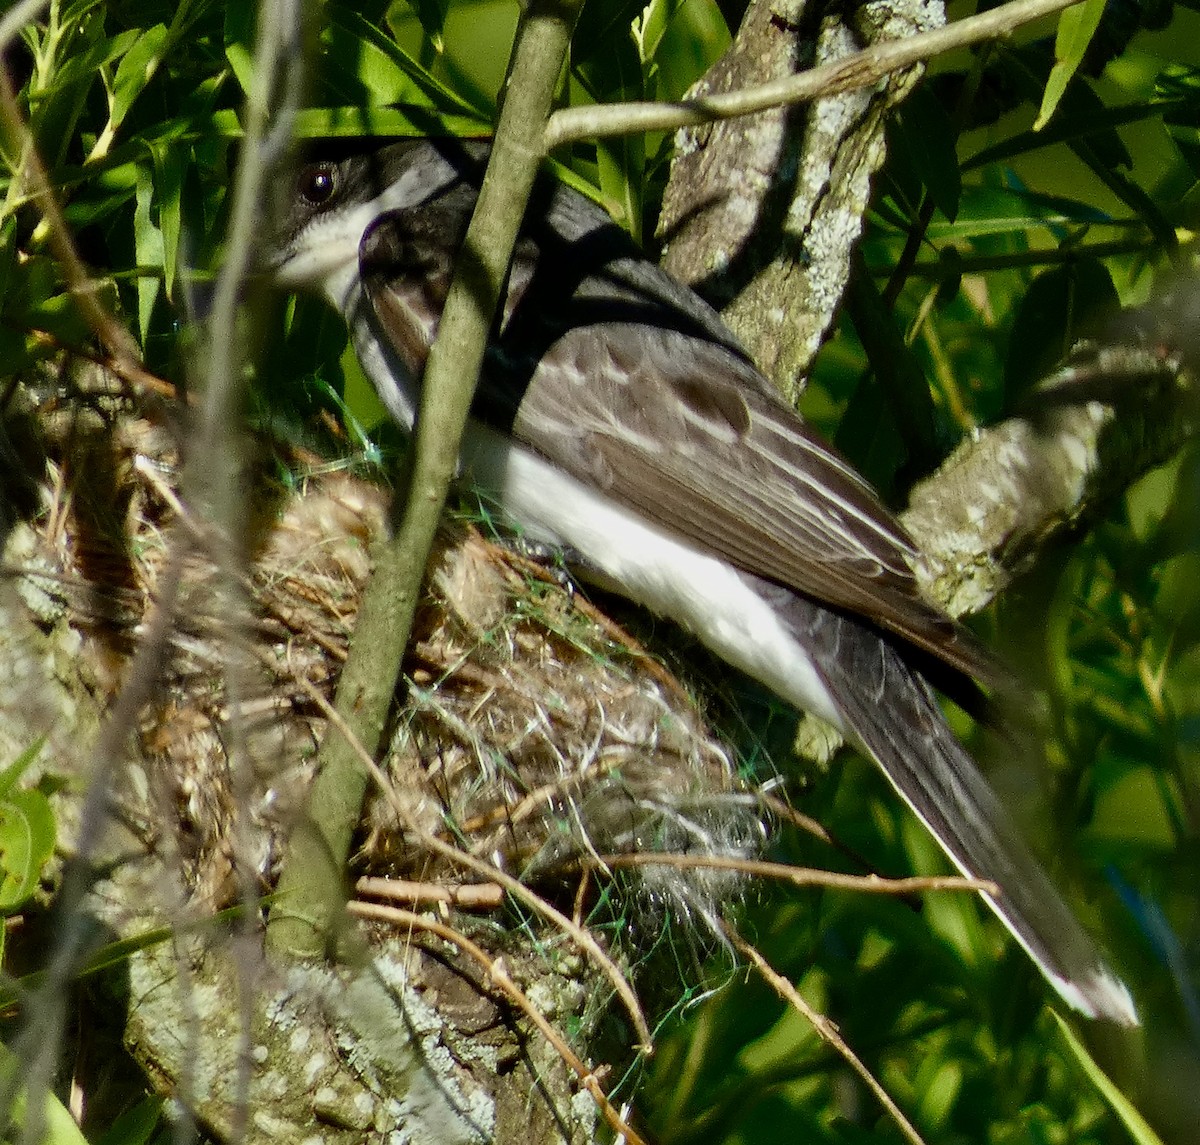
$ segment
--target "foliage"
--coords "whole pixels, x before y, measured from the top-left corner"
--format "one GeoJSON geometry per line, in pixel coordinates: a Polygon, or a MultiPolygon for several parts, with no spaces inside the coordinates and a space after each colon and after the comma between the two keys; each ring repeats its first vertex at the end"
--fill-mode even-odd
{"type": "MultiPolygon", "coordinates": [[[[86,1139],[68,1110],[54,1094],[46,1093],[43,1099],[42,1123],[44,1128],[45,1140],[49,1145],[86,1145],[86,1139]]],[[[0,1081],[7,1089],[15,1078],[19,1077],[20,1063],[15,1054],[5,1046],[0,1045],[0,1081]]],[[[14,1127],[21,1129],[27,1124],[27,1117],[25,1095],[23,1091],[18,1094],[11,1107],[10,1115],[14,1127]]]]}
{"type": "MultiPolygon", "coordinates": [[[[914,372],[869,356],[855,327],[871,319],[852,310],[822,355],[804,409],[895,500],[971,429],[1022,408],[1036,379],[1081,336],[1103,337],[1116,304],[1142,304],[1191,239],[1200,170],[1200,15],[1184,5],[1138,9],[1132,38],[1078,29],[1054,42],[1040,34],[940,63],[898,118],[863,248],[865,273],[901,332],[914,372]],[[922,409],[924,437],[906,434],[905,407],[922,409]],[[929,383],[919,393],[903,389],[912,375],[929,383]]],[[[1048,761],[997,759],[1000,787],[1046,798],[1033,829],[1087,892],[1078,905],[1109,939],[1140,1000],[1147,1029],[1139,1073],[1132,1045],[1091,1049],[1167,1140],[1188,1130],[1200,1067],[1196,837],[1200,751],[1200,599],[1196,592],[1200,465],[1192,448],[1118,499],[1106,520],[1052,552],[983,623],[1039,689],[1036,731],[1048,761]]],[[[56,0],[11,56],[20,105],[85,259],[100,276],[100,296],[137,334],[151,368],[182,379],[179,328],[199,306],[206,272],[217,265],[253,37],[251,6],[213,1],[56,0]]],[[[1063,1042],[1026,962],[966,898],[931,898],[920,914],[896,900],[765,891],[743,922],[765,953],[829,1014],[932,1141],[1122,1141],[1124,1132],[1063,1042]]],[[[645,1081],[643,1116],[662,1141],[859,1140],[896,1137],[804,1022],[756,984],[735,981],[668,1025],[645,1081]]],[[[329,0],[314,33],[319,74],[297,130],[307,135],[483,130],[489,123],[515,16],[512,4],[460,1],[357,5],[329,0]]],[[[712,0],[594,1],[585,9],[564,94],[575,102],[678,97],[729,42],[724,14],[712,0]]],[[[65,348],[91,355],[89,336],[26,183],[5,176],[0,221],[0,360],[11,377],[65,348]]],[[[337,321],[305,302],[289,307],[254,408],[329,448],[326,413],[332,409],[342,453],[374,450],[358,427],[378,419],[337,321]]],[[[855,761],[791,794],[872,869],[894,872],[937,867],[929,842],[870,769],[855,761]]],[[[651,237],[671,140],[633,137],[574,147],[562,159],[638,238],[651,237]]],[[[6,783],[0,824],[35,824],[25,858],[3,842],[6,910],[21,904],[47,855],[44,808],[6,783]]],[[[785,834],[778,850],[798,862],[838,863],[828,849],[785,834]]],[[[16,169],[22,145],[10,128],[2,141],[7,168],[16,169]]]]}
{"type": "MultiPolygon", "coordinates": [[[[34,761],[42,748],[42,743],[34,743],[0,774],[0,917],[10,917],[31,898],[53,853],[55,842],[55,827],[53,811],[45,792],[37,787],[17,788],[16,783],[34,761]]],[[[4,948],[0,940],[0,955],[4,948]]]]}

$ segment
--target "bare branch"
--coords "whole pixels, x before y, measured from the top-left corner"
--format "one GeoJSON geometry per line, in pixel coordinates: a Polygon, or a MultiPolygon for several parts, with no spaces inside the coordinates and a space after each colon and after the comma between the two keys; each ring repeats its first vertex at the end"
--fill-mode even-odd
{"type": "Polygon", "coordinates": [[[844,1040],[834,1023],[827,1017],[809,1006],[792,983],[769,964],[759,951],[730,928],[727,933],[734,946],[747,957],[776,993],[810,1022],[817,1034],[841,1056],[877,1098],[911,1145],[924,1145],[922,1138],[880,1083],[844,1040]]]}
{"type": "Polygon", "coordinates": [[[947,51],[1007,36],[1019,27],[1072,6],[1077,0],[1015,0],[1008,4],[949,25],[900,40],[883,42],[838,61],[788,78],[706,99],[656,103],[634,102],[602,106],[567,108],[553,113],[546,134],[546,150],[583,139],[626,135],[649,131],[665,131],[750,114],[783,105],[793,105],[869,86],[891,73],[911,66],[947,51]]]}

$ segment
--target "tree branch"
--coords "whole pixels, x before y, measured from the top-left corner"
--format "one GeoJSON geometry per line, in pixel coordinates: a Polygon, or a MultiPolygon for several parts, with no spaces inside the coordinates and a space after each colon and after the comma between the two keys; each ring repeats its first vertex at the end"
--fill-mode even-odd
{"type": "Polygon", "coordinates": [[[589,138],[621,136],[649,131],[666,131],[749,114],[780,106],[793,105],[870,86],[890,74],[950,50],[1000,38],[1037,19],[1063,11],[1079,0],[1015,0],[1008,4],[949,25],[900,40],[881,42],[849,57],[793,76],[718,96],[667,103],[633,102],[601,106],[568,108],[557,111],[551,118],[546,133],[546,149],[589,138]]]}
{"type": "MultiPolygon", "coordinates": [[[[528,7],[517,35],[492,154],[425,373],[413,451],[413,462],[404,517],[396,536],[377,551],[375,572],[363,601],[350,654],[339,683],[336,708],[370,754],[377,754],[407,646],[430,548],[457,462],[459,445],[509,260],[541,156],[545,126],[581,0],[535,0],[528,7]]],[[[323,949],[331,922],[346,903],[343,873],[353,831],[359,819],[368,777],[347,738],[330,734],[322,745],[319,773],[310,798],[311,823],[297,829],[289,849],[268,936],[273,948],[313,956],[323,949]]]]}
{"type": "MultiPolygon", "coordinates": [[[[658,229],[665,244],[663,267],[717,306],[759,367],[792,403],[796,401],[845,292],[853,254],[871,196],[873,176],[885,158],[885,122],[919,77],[916,69],[892,77],[874,88],[826,96],[804,112],[782,106],[741,118],[680,131],[658,229]]],[[[823,66],[856,57],[861,44],[914,36],[943,20],[941,0],[888,0],[873,20],[855,26],[843,12],[814,12],[806,0],[754,0],[731,47],[692,91],[696,98],[719,99],[764,79],[792,76],[807,60],[823,66]]]]}
{"type": "Polygon", "coordinates": [[[1148,470],[1167,461],[1197,430],[1194,381],[1178,360],[1132,345],[1083,350],[1033,392],[1036,407],[1023,416],[1010,418],[965,440],[935,473],[914,488],[902,519],[922,553],[921,579],[928,595],[957,617],[981,610],[1019,574],[1052,537],[1089,519],[1148,470]]]}

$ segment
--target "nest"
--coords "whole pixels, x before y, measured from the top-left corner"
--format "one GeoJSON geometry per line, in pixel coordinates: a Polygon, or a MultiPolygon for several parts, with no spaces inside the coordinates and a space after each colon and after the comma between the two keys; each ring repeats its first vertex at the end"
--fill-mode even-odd
{"type": "MultiPolygon", "coordinates": [[[[660,665],[554,576],[459,525],[444,534],[408,668],[412,682],[390,762],[394,776],[421,775],[421,791],[415,811],[431,830],[451,834],[465,849],[527,879],[547,879],[573,872],[583,860],[603,870],[611,856],[650,852],[737,856],[756,855],[765,840],[758,803],[738,782],[728,752],[707,727],[693,701],[660,665]]],[[[675,917],[716,921],[716,903],[730,892],[730,876],[645,868],[640,876],[642,908],[669,907],[675,917]]],[[[370,865],[409,871],[428,862],[410,851],[385,800],[375,800],[363,856],[370,865]]]]}
{"type": "MultiPolygon", "coordinates": [[[[278,453],[257,467],[247,559],[233,565],[206,523],[179,501],[179,459],[171,433],[120,400],[105,408],[62,398],[25,410],[38,427],[23,452],[37,508],[11,530],[5,552],[46,625],[67,624],[79,635],[79,671],[107,704],[127,685],[141,639],[155,623],[166,577],[178,582],[163,658],[137,725],[137,751],[115,789],[121,815],[149,851],[170,854],[181,898],[213,909],[235,901],[249,878],[264,892],[272,885],[284,839],[301,811],[326,723],[319,697],[331,700],[370,567],[370,545],[386,531],[389,491],[346,472],[325,472],[287,485],[278,480],[278,453]]],[[[584,869],[606,871],[614,856],[651,851],[728,856],[754,856],[766,837],[757,798],[740,784],[728,754],[678,681],[554,572],[485,538],[475,526],[461,519],[441,529],[405,670],[406,686],[385,766],[407,814],[376,794],[366,809],[355,870],[433,883],[461,880],[405,829],[413,824],[528,881],[566,885],[584,869]]],[[[644,866],[635,880],[642,908],[715,927],[735,876],[644,866]]]]}

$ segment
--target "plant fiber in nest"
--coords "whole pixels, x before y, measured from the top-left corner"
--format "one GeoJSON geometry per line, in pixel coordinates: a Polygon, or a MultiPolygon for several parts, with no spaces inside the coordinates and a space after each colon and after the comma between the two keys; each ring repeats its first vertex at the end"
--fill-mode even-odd
{"type": "MultiPolygon", "coordinates": [[[[219,574],[208,525],[178,500],[178,454],[170,432],[123,401],[73,401],[56,392],[52,401],[25,395],[8,412],[20,422],[27,507],[8,533],[5,555],[41,625],[60,626],[74,635],[78,670],[103,703],[115,701],[160,595],[164,572],[174,564],[181,584],[160,674],[113,792],[120,818],[149,850],[172,855],[181,897],[212,909],[237,901],[240,876],[269,891],[285,834],[300,812],[326,721],[309,688],[331,698],[370,565],[369,546],[386,529],[388,491],[340,471],[282,485],[257,464],[245,560],[231,585],[219,574]]],[[[406,684],[384,766],[408,815],[426,830],[512,873],[541,883],[577,879],[579,861],[632,851],[753,856],[765,836],[756,798],[739,785],[728,755],[675,679],[546,569],[485,539],[475,527],[460,519],[441,529],[405,670],[406,684]]],[[[462,879],[406,833],[389,801],[375,793],[368,802],[354,871],[435,882],[462,879]]],[[[735,879],[728,874],[645,867],[635,879],[644,905],[713,925],[735,879]]]]}

